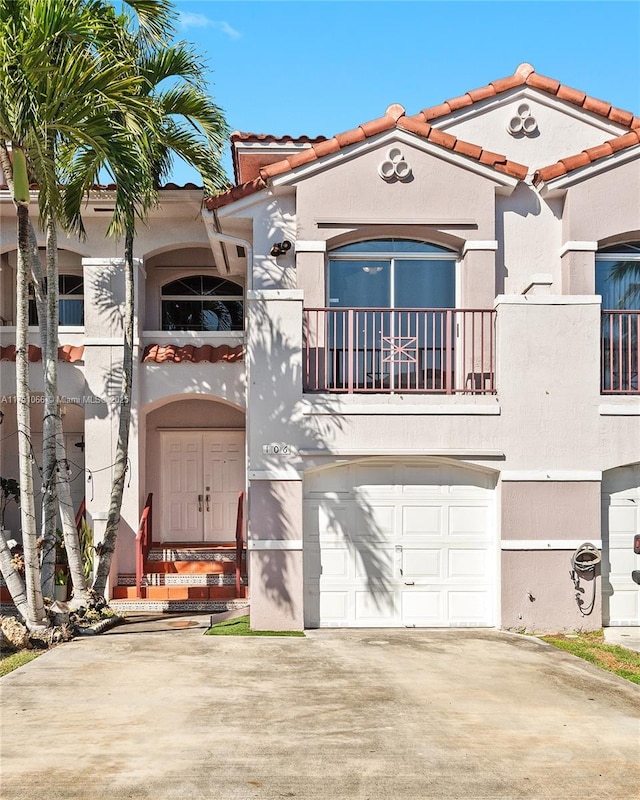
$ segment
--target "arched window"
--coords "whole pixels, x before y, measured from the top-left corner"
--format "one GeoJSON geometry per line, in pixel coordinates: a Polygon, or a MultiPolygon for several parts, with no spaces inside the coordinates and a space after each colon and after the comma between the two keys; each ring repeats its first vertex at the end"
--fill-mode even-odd
{"type": "Polygon", "coordinates": [[[225,279],[204,275],[197,275],[179,279],[165,285],[161,290],[162,306],[162,330],[207,331],[243,331],[243,290],[241,286],[225,279]]]}
{"type": "MultiPolygon", "coordinates": [[[[83,277],[79,275],[61,274],[58,279],[59,301],[58,305],[59,311],[59,326],[84,326],[84,298],[83,277]]],[[[29,325],[38,325],[37,308],[32,285],[29,291],[29,325]]]]}
{"type": "Polygon", "coordinates": [[[455,304],[455,264],[458,254],[432,244],[404,239],[389,238],[358,242],[334,249],[329,253],[328,303],[329,307],[374,308],[453,308],[455,304]]]}
{"type": "Polygon", "coordinates": [[[596,269],[595,282],[596,294],[602,295],[602,308],[612,310],[640,310],[640,241],[624,244],[611,246],[600,251],[596,255],[596,269]]]}

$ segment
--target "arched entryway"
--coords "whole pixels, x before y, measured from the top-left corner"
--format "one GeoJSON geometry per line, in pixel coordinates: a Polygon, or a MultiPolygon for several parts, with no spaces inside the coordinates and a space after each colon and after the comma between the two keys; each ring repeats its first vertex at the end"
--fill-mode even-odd
{"type": "Polygon", "coordinates": [[[239,493],[245,490],[245,416],[243,411],[215,399],[201,397],[194,398],[186,397],[171,401],[149,412],[146,416],[146,478],[147,492],[154,492],[154,540],[158,543],[216,543],[233,541],[235,534],[239,493]]]}

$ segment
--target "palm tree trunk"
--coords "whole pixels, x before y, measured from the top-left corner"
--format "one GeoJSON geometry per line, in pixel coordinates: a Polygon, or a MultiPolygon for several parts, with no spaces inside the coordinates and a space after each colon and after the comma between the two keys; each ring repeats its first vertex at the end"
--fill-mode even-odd
{"type": "Polygon", "coordinates": [[[66,553],[73,587],[73,591],[71,603],[75,606],[86,605],[90,600],[88,589],[83,567],[82,550],[80,545],[78,532],[75,523],[75,511],[73,506],[67,469],[68,465],[64,443],[62,421],[58,415],[55,422],[56,428],[56,452],[57,468],[55,473],[57,485],[58,506],[61,520],[66,553]]]}
{"type": "MultiPolygon", "coordinates": [[[[29,233],[28,185],[25,193],[26,177],[26,162],[24,179],[15,192],[18,223],[18,247],[16,335],[16,386],[20,484],[21,494],[20,512],[25,565],[26,613],[25,621],[28,628],[32,630],[47,626],[42,593],[39,557],[37,542],[32,467],[31,423],[30,416],[28,339],[29,233]]],[[[20,158],[14,148],[14,165],[20,158]]]]}
{"type": "Polygon", "coordinates": [[[43,432],[48,461],[51,465],[50,473],[44,475],[45,485],[55,484],[68,564],[73,587],[72,604],[83,605],[89,601],[78,532],[75,523],[75,512],[72,501],[61,417],[58,409],[57,370],[58,317],[58,288],[57,233],[55,221],[50,215],[46,223],[47,249],[47,358],[44,373],[45,401],[45,419],[46,427],[43,432]]]}
{"type": "MultiPolygon", "coordinates": [[[[41,582],[44,597],[54,597],[55,557],[56,535],[55,531],[57,511],[55,491],[55,483],[51,482],[50,491],[45,491],[42,496],[41,551],[41,582]]],[[[29,237],[31,274],[37,310],[40,339],[43,355],[47,352],[48,345],[47,326],[47,309],[42,270],[36,233],[31,218],[29,218],[29,237]]],[[[4,141],[0,145],[0,163],[10,192],[14,193],[13,166],[6,145],[4,141]]],[[[46,436],[43,432],[43,474],[49,474],[54,467],[50,462],[45,451],[46,436]]],[[[55,462],[55,445],[51,451],[55,462]]]]}
{"type": "Polygon", "coordinates": [[[14,604],[21,615],[24,619],[28,619],[28,605],[24,581],[13,564],[11,552],[7,544],[5,537],[5,531],[0,528],[0,571],[4,579],[14,604]]]}
{"type": "Polygon", "coordinates": [[[92,589],[99,595],[104,596],[116,543],[120,519],[128,457],[129,436],[131,413],[131,398],[133,375],[133,345],[134,323],[134,267],[133,258],[134,226],[132,221],[127,227],[125,238],[125,306],[123,360],[123,378],[120,399],[120,412],[114,471],[108,516],[104,538],[99,547],[99,561],[92,589]]]}
{"type": "Polygon", "coordinates": [[[57,379],[58,312],[57,235],[55,224],[49,216],[46,226],[47,280],[45,315],[43,321],[38,313],[40,326],[45,328],[45,337],[42,343],[42,350],[44,393],[42,464],[44,490],[42,500],[42,562],[43,566],[42,583],[45,596],[53,597],[56,536],[55,532],[56,516],[57,465],[56,446],[56,421],[59,415],[57,379]]]}

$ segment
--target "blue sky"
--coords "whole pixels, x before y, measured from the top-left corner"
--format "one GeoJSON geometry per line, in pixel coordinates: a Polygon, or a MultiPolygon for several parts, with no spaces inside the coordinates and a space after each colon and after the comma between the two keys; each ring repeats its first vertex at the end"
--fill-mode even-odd
{"type": "MultiPolygon", "coordinates": [[[[399,101],[410,114],[512,73],[520,62],[529,62],[541,73],[640,115],[640,1],[503,0],[499,2],[452,0],[445,2],[386,0],[176,0],[176,8],[180,15],[177,38],[192,42],[208,62],[211,93],[223,109],[231,129],[281,135],[332,135],[382,115],[389,104],[399,101]]],[[[198,178],[189,168],[176,163],[173,179],[180,183],[198,178]]],[[[224,163],[230,175],[230,160],[227,153],[224,163]]]]}

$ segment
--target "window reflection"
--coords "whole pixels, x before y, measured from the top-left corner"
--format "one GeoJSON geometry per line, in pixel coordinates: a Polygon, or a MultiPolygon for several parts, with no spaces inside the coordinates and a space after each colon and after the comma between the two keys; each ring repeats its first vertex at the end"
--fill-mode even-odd
{"type": "Polygon", "coordinates": [[[244,326],[243,313],[244,309],[242,300],[243,290],[241,286],[225,279],[201,275],[183,278],[165,285],[162,289],[162,330],[206,331],[242,331],[244,326]]]}

